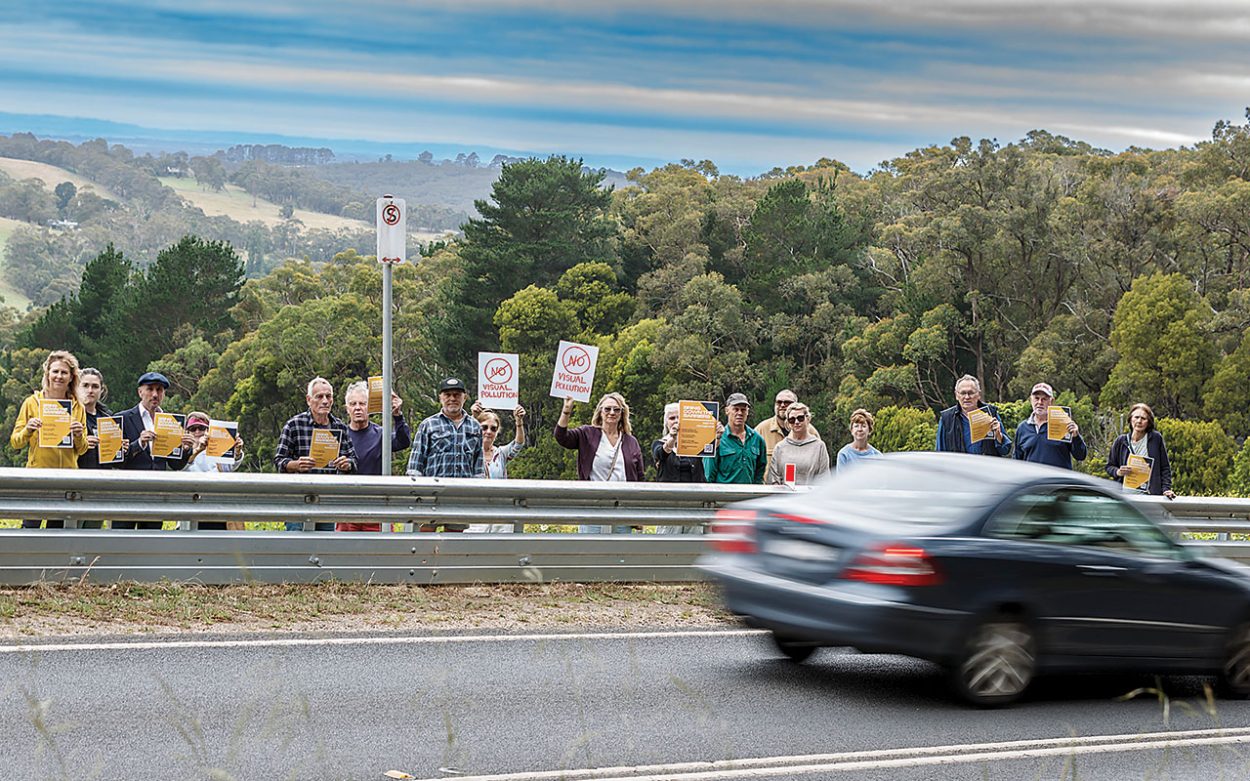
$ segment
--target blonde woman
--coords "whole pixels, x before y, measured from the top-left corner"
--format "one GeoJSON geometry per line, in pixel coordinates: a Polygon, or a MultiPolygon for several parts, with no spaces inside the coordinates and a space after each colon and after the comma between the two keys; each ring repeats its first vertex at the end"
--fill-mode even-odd
{"type": "MultiPolygon", "coordinates": [[[[621,394],[613,392],[603,395],[597,404],[590,424],[568,429],[568,423],[576,401],[566,398],[554,431],[555,438],[561,446],[578,451],[577,462],[578,479],[594,481],[642,481],[644,465],[640,445],[631,432],[628,406],[621,394]]],[[[592,533],[608,529],[597,525],[581,525],[578,530],[592,533]]],[[[615,530],[619,533],[628,532],[628,526],[618,526],[615,530]]]]}
{"type": "Polygon", "coordinates": [[[795,402],[788,406],[785,420],[791,431],[776,447],[768,467],[766,483],[776,485],[785,482],[786,465],[795,464],[795,482],[799,485],[807,485],[829,472],[830,464],[828,449],[824,442],[811,431],[811,410],[804,404],[795,402]]]}
{"type": "MultiPolygon", "coordinates": [[[[78,399],[79,367],[77,359],[68,351],[52,351],[43,363],[41,390],[30,395],[22,404],[10,440],[11,446],[17,450],[28,448],[27,468],[48,468],[77,469],[78,457],[87,452],[88,447],[85,410],[78,399]],[[69,401],[70,429],[70,447],[48,447],[40,444],[39,433],[43,425],[41,405],[44,400],[69,401]]],[[[23,528],[39,528],[41,520],[23,520],[23,528]]],[[[62,528],[64,522],[57,520],[48,520],[47,528],[62,528]]]]}

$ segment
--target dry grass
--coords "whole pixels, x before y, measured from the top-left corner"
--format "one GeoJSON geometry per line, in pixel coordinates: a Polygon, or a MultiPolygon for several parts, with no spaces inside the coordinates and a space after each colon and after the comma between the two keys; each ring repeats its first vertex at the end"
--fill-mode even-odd
{"type": "Polygon", "coordinates": [[[454,586],[387,586],[333,582],[313,585],[248,585],[216,587],[186,584],[47,585],[0,589],[0,639],[81,635],[118,635],[186,633],[417,631],[433,629],[537,630],[547,628],[590,628],[619,629],[726,626],[734,620],[721,609],[715,589],[707,584],[563,584],[454,586]]]}
{"type": "Polygon", "coordinates": [[[45,163],[4,157],[0,157],[0,169],[14,179],[19,181],[30,178],[37,178],[43,181],[48,190],[53,190],[57,184],[66,181],[73,183],[78,189],[89,188],[102,197],[117,199],[113,193],[97,183],[61,168],[45,163]]]}
{"type": "MultiPolygon", "coordinates": [[[[184,199],[210,216],[226,216],[242,223],[258,220],[271,227],[282,222],[279,205],[262,198],[256,198],[254,207],[252,197],[236,185],[227,185],[223,191],[216,192],[200,187],[193,178],[161,177],[160,182],[174,190],[184,199]]],[[[296,209],[293,216],[301,221],[307,229],[322,228],[333,230],[345,229],[358,230],[372,228],[370,224],[362,221],[300,209],[296,209]]]]}

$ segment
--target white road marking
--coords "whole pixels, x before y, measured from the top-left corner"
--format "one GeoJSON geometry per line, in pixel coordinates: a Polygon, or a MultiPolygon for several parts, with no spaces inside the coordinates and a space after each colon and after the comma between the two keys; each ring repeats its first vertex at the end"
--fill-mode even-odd
{"type": "Polygon", "coordinates": [[[479,635],[295,638],[220,640],[181,640],[128,642],[40,643],[0,645],[0,653],[25,653],[48,652],[153,650],[178,649],[337,646],[362,645],[431,645],[468,643],[530,642],[572,640],[644,640],[701,637],[740,637],[766,634],[764,630],[744,629],[723,630],[685,630],[620,633],[562,633],[511,635],[479,635]]]}
{"type": "MultiPolygon", "coordinates": [[[[1025,740],[1004,742],[890,749],[815,755],[783,756],[721,761],[525,772],[457,777],[458,781],[711,781],[729,778],[765,778],[777,775],[860,771],[1040,758],[1054,756],[1156,750],[1160,749],[1250,743],[1250,728],[1224,728],[1218,729],[1025,740]]],[[[447,781],[441,776],[419,781],[447,781]]]]}

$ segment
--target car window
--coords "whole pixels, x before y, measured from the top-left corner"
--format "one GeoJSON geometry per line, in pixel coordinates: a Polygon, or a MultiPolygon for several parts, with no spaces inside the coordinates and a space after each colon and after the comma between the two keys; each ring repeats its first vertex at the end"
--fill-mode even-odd
{"type": "Polygon", "coordinates": [[[1122,499],[1086,489],[1060,488],[1051,490],[1036,489],[1020,493],[996,510],[986,529],[988,536],[1113,549],[1151,557],[1184,558],[1183,552],[1161,529],[1150,522],[1134,508],[1122,499]]]}
{"type": "Polygon", "coordinates": [[[866,459],[853,469],[839,471],[832,480],[817,485],[813,491],[796,500],[796,507],[807,505],[815,515],[836,517],[839,523],[877,530],[930,529],[955,525],[980,517],[1002,496],[1002,490],[996,485],[964,479],[943,470],[919,468],[915,464],[884,459],[866,459]]]}

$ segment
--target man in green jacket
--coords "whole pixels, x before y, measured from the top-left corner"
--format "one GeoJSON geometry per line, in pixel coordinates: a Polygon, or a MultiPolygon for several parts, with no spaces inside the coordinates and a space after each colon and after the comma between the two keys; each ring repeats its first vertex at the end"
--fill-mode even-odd
{"type": "Polygon", "coordinates": [[[759,484],[763,482],[768,458],[767,445],[762,436],[745,424],[751,406],[744,394],[734,392],[726,401],[727,426],[719,439],[716,454],[704,460],[705,477],[708,483],[720,483],[759,484]]]}

